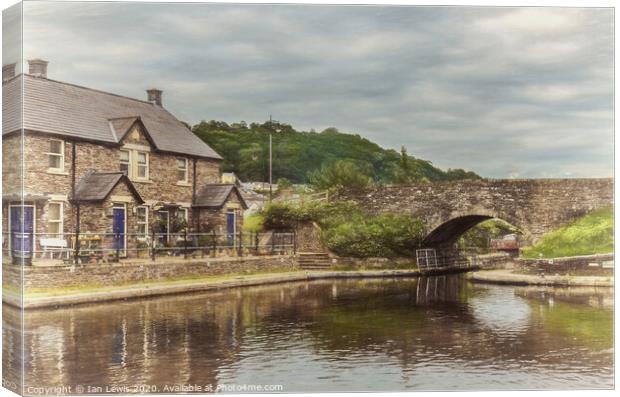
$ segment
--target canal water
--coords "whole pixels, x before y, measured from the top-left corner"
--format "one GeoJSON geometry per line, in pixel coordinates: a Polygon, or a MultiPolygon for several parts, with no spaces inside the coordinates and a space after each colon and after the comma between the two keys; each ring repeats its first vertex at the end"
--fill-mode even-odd
{"type": "MultiPolygon", "coordinates": [[[[326,280],[234,289],[190,295],[29,312],[25,314],[24,368],[27,388],[61,386],[72,392],[122,392],[221,391],[250,391],[260,387],[286,392],[345,391],[548,389],[609,388],[613,387],[613,297],[610,289],[513,287],[470,284],[463,276],[454,275],[414,279],[382,279],[326,280]]],[[[5,305],[5,346],[18,347],[19,312],[5,305]]],[[[4,371],[15,371],[20,365],[19,355],[4,349],[4,371]]]]}

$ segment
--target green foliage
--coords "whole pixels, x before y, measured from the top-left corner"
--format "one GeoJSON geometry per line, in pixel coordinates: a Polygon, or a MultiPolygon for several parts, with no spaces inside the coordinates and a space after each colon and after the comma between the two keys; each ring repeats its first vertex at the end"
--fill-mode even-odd
{"type": "MultiPolygon", "coordinates": [[[[269,133],[273,135],[273,179],[286,178],[294,183],[308,183],[310,174],[337,160],[349,160],[367,169],[373,181],[383,183],[393,183],[395,177],[394,173],[402,166],[403,154],[392,150],[385,149],[374,143],[357,135],[341,133],[335,128],[328,128],[320,133],[297,131],[289,125],[278,121],[248,124],[244,122],[229,124],[213,120],[208,122],[204,121],[192,127],[193,132],[211,146],[224,157],[223,172],[234,172],[243,180],[267,181],[269,173],[269,133]]],[[[425,178],[430,181],[435,181],[468,178],[480,179],[478,175],[460,170],[450,170],[445,172],[433,166],[430,162],[406,155],[406,171],[404,176],[399,174],[395,178],[412,178],[417,181],[425,178]]]]}
{"type": "Polygon", "coordinates": [[[416,166],[414,162],[412,162],[410,157],[407,153],[406,147],[402,146],[401,151],[400,160],[397,167],[393,169],[390,182],[397,184],[408,184],[420,182],[429,182],[429,178],[424,175],[421,168],[416,166]]]}
{"type": "Polygon", "coordinates": [[[275,230],[290,229],[295,227],[297,220],[297,213],[295,208],[287,203],[277,202],[273,202],[265,207],[260,214],[264,219],[263,225],[266,230],[275,230]]]}
{"type": "Polygon", "coordinates": [[[578,219],[568,225],[546,234],[540,242],[532,247],[524,248],[520,253],[527,258],[537,258],[539,257],[550,258],[613,252],[613,208],[606,208],[594,212],[578,219]]]}
{"type": "Polygon", "coordinates": [[[370,186],[372,182],[371,170],[369,166],[365,164],[361,164],[350,160],[338,160],[334,162],[324,166],[318,171],[312,172],[309,177],[310,183],[315,189],[322,190],[338,190],[345,189],[349,191],[360,191],[370,186]]]}
{"type": "Polygon", "coordinates": [[[423,239],[424,233],[422,222],[409,216],[397,215],[380,215],[367,217],[356,217],[346,222],[324,229],[323,234],[324,241],[331,250],[340,255],[358,257],[400,257],[407,256],[412,258],[415,254],[415,249],[423,239]]]}
{"type": "Polygon", "coordinates": [[[292,187],[293,185],[291,181],[286,178],[279,178],[276,183],[278,185],[278,189],[287,189],[292,187]]]}
{"type": "Polygon", "coordinates": [[[476,248],[483,252],[487,251],[490,247],[490,240],[503,237],[504,235],[518,233],[518,229],[504,221],[497,219],[491,219],[480,223],[469,230],[461,236],[457,242],[459,248],[476,248]]]}
{"type": "Polygon", "coordinates": [[[245,218],[243,224],[243,228],[244,232],[253,232],[251,233],[261,232],[264,228],[264,224],[265,218],[260,214],[253,214],[245,218]]]}
{"type": "Polygon", "coordinates": [[[294,227],[297,222],[315,221],[322,227],[322,237],[325,244],[334,252],[340,255],[358,257],[391,257],[414,256],[415,250],[424,237],[424,229],[420,220],[404,215],[389,215],[367,216],[354,202],[340,201],[334,202],[312,202],[297,206],[281,203],[272,203],[264,209],[262,215],[265,219],[264,225],[268,229],[281,229],[294,227]]]}

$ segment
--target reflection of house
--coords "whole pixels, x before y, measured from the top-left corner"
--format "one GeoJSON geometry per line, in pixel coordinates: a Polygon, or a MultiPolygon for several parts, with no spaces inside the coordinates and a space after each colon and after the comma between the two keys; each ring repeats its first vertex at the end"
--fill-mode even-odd
{"type": "Polygon", "coordinates": [[[27,252],[41,249],[42,240],[61,245],[70,242],[69,234],[74,233],[78,224],[81,232],[120,234],[124,237],[121,243],[123,250],[132,235],[147,236],[156,220],[160,231],[166,235],[174,231],[173,226],[183,220],[195,231],[209,231],[227,224],[227,230],[236,230],[241,222],[245,202],[236,199],[238,193],[230,194],[216,206],[204,211],[202,206],[196,206],[197,194],[208,195],[210,188],[220,189],[220,169],[222,158],[162,106],[162,91],[155,89],[147,90],[147,100],[140,100],[47,79],[47,61],[30,60],[28,74],[14,75],[14,67],[3,67],[3,216],[9,221],[12,237],[8,242],[12,249],[27,252]],[[23,184],[24,207],[20,205],[23,184]],[[23,137],[23,160],[20,156],[23,137]]]}

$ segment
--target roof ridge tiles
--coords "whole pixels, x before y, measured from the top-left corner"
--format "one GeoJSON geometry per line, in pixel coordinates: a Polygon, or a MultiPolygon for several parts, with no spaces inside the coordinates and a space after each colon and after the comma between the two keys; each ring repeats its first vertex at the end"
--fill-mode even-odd
{"type": "Polygon", "coordinates": [[[143,100],[131,97],[97,89],[76,84],[58,80],[47,78],[38,77],[27,73],[21,73],[15,76],[16,77],[22,74],[31,78],[39,80],[44,80],[60,84],[74,87],[86,90],[103,94],[110,95],[139,102],[150,105],[157,106],[147,100],[143,100]]]}

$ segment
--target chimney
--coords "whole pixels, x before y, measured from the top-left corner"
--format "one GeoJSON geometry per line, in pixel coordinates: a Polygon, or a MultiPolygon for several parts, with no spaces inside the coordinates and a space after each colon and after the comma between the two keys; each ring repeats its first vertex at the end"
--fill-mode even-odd
{"type": "Polygon", "coordinates": [[[38,59],[31,59],[33,60],[28,60],[29,68],[29,74],[34,75],[32,76],[38,77],[47,78],[47,68],[48,62],[44,60],[38,59]]]}
{"type": "Polygon", "coordinates": [[[15,76],[15,73],[16,63],[11,63],[13,64],[8,64],[3,66],[2,69],[2,81],[5,82],[9,80],[15,76]]]}
{"type": "Polygon", "coordinates": [[[148,89],[147,92],[147,100],[152,103],[159,106],[162,106],[162,91],[158,89],[148,89]]]}

